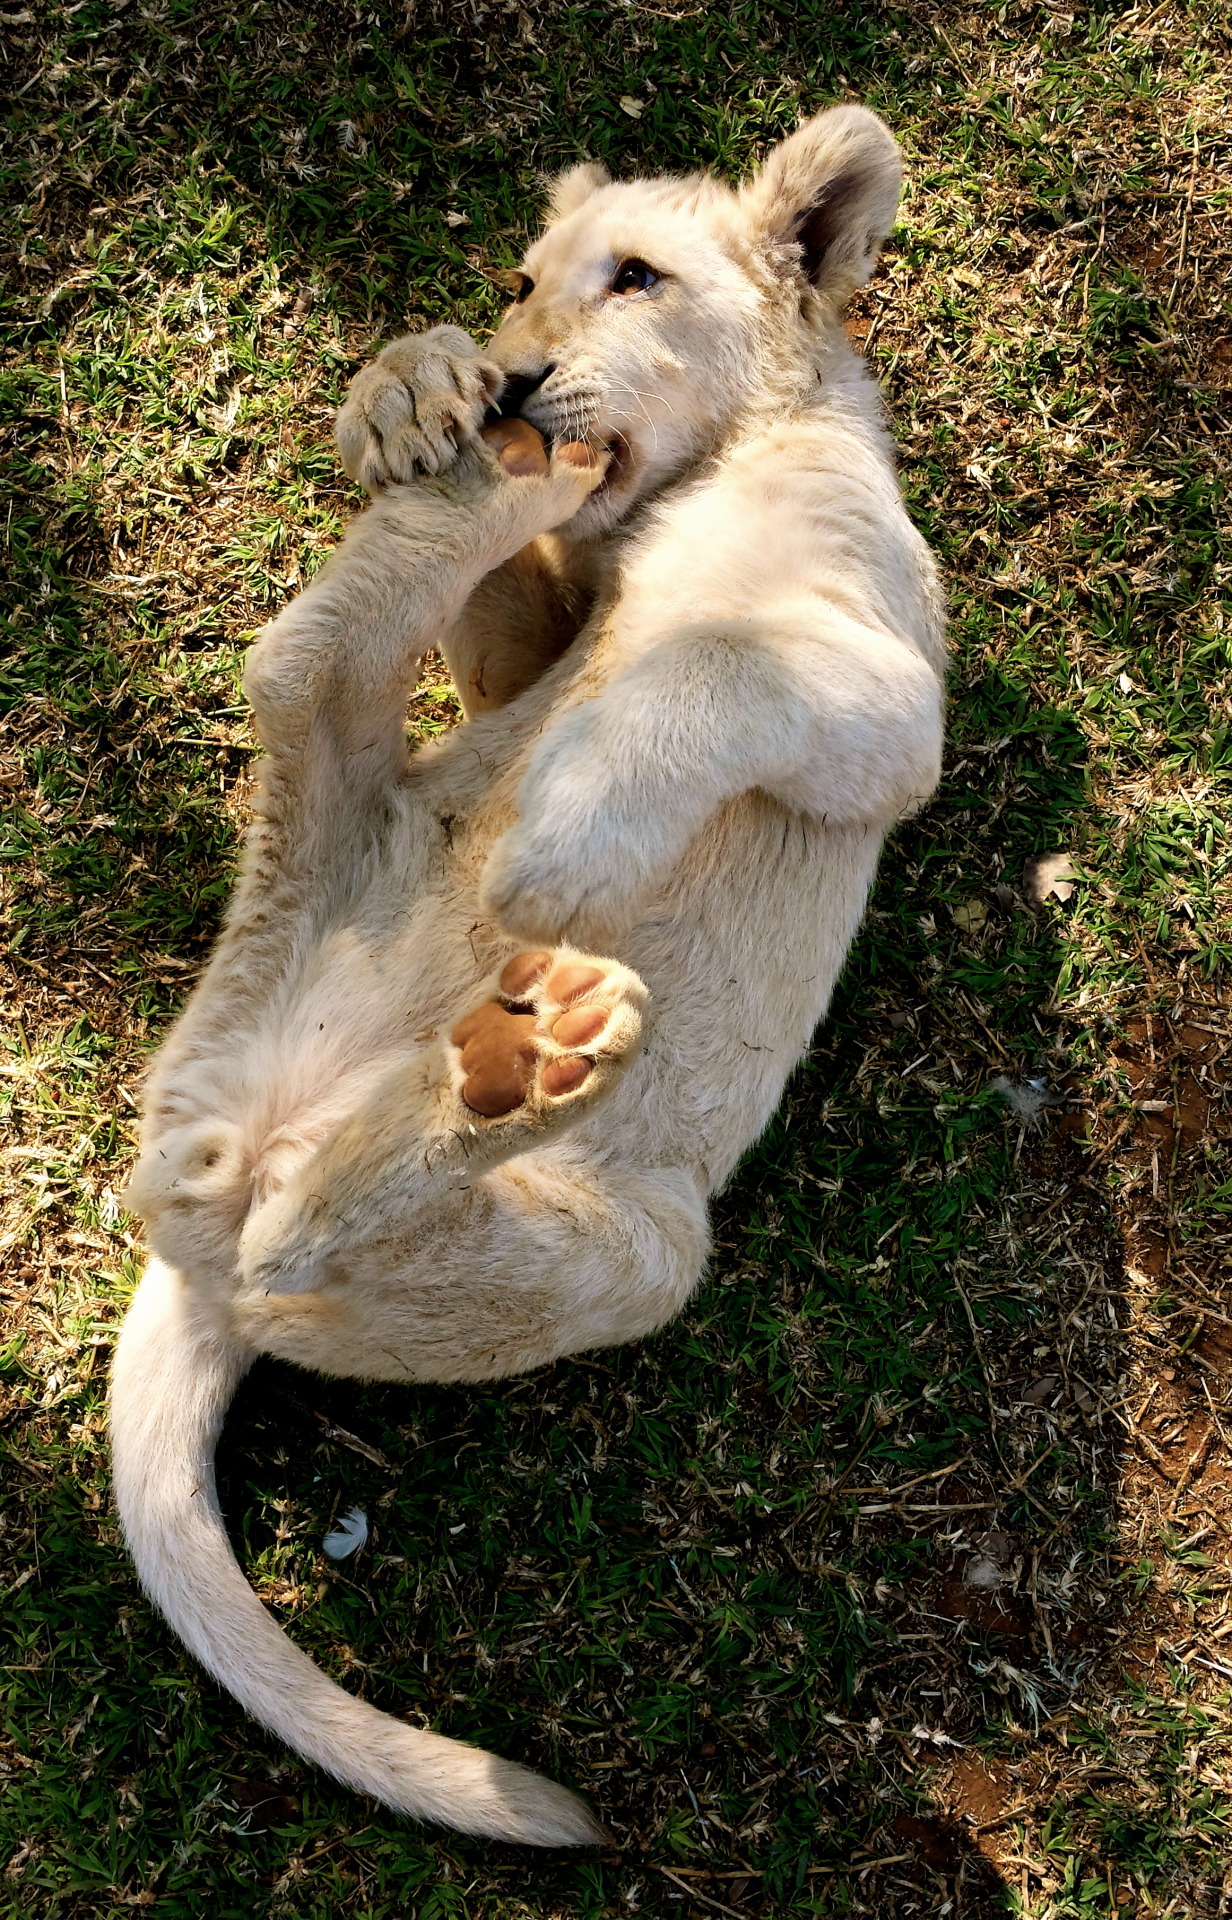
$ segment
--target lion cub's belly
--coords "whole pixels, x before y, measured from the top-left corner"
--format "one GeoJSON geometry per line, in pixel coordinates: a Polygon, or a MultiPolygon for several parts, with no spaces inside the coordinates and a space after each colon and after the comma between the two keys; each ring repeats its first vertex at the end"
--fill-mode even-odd
{"type": "Polygon", "coordinates": [[[253,951],[240,928],[228,938],[157,1071],[149,1096],[154,1135],[129,1184],[136,1207],[145,1214],[156,1252],[190,1271],[222,1277],[233,1271],[237,1240],[249,1212],[276,1191],[390,1070],[416,1061],[444,1025],[464,1010],[479,983],[508,953],[511,945],[477,910],[477,881],[491,836],[461,825],[460,796],[450,790],[447,761],[434,779],[416,781],[398,796],[358,875],[337,876],[331,900],[328,882],[287,930],[276,965],[237,996],[235,978],[253,951]]]}
{"type": "MultiPolygon", "coordinates": [[[[480,981],[509,954],[510,944],[478,911],[475,848],[452,822],[429,872],[422,872],[422,846],[405,847],[401,832],[391,839],[364,892],[341,923],[326,929],[294,962],[271,1005],[256,1060],[245,1069],[254,1187],[260,1197],[284,1181],[293,1166],[394,1067],[413,1060],[469,1004],[480,981]]],[[[418,819],[414,827],[427,834],[427,823],[418,819]]]]}
{"type": "Polygon", "coordinates": [[[314,1131],[346,1100],[353,1107],[358,1086],[371,1084],[402,1057],[415,1053],[466,1005],[476,985],[508,955],[511,943],[478,908],[479,882],[491,843],[513,821],[511,743],[495,728],[480,728],[471,723],[417,752],[364,861],[362,875],[344,875],[332,903],[318,896],[300,938],[290,944],[281,976],[268,996],[261,1024],[260,1070],[244,1073],[264,1126],[271,1132],[311,1118],[314,1131]]]}

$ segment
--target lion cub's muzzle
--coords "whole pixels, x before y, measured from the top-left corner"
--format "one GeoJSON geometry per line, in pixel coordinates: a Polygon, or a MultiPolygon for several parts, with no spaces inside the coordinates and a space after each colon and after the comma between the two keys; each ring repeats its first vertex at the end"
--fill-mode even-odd
{"type": "Polygon", "coordinates": [[[553,360],[534,370],[512,368],[506,375],[505,385],[490,418],[496,420],[523,419],[541,436],[549,452],[558,440],[584,441],[593,446],[601,446],[611,457],[608,470],[596,494],[615,492],[631,475],[632,451],[627,438],[621,433],[604,433],[597,430],[595,397],[592,393],[559,395],[544,391],[558,371],[558,363],[553,360]]]}

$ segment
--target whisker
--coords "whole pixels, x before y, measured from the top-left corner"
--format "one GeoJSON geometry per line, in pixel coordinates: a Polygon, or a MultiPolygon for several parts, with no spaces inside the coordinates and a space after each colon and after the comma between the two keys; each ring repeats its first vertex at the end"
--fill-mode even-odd
{"type": "Polygon", "coordinates": [[[626,392],[639,402],[641,412],[654,436],[654,452],[658,452],[658,427],[646,404],[646,397],[628,381],[622,383],[626,392]]]}
{"type": "Polygon", "coordinates": [[[597,396],[583,392],[547,396],[552,404],[547,425],[548,430],[556,440],[585,440],[598,416],[597,396]]]}
{"type": "Polygon", "coordinates": [[[628,382],[624,382],[628,391],[644,402],[647,397],[652,398],[674,416],[675,411],[670,402],[662,394],[645,395],[639,390],[634,387],[628,382]]]}

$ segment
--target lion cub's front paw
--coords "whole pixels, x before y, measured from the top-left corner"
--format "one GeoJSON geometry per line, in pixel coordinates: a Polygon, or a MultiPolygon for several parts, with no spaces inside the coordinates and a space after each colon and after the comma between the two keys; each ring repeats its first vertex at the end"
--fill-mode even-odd
{"type": "Polygon", "coordinates": [[[522,823],[499,838],[482,875],[480,897],[484,910],[494,915],[506,932],[519,939],[600,947],[626,930],[635,920],[647,890],[648,877],[622,848],[580,835],[578,844],[571,837],[522,823]]]}
{"type": "Polygon", "coordinates": [[[439,474],[452,464],[460,445],[475,438],[505,382],[500,368],[482,356],[470,337],[457,327],[443,326],[390,343],[354,380],[335,422],[335,436],[347,474],[372,492],[394,483],[408,483],[422,473],[439,474]]]}
{"type": "MultiPolygon", "coordinates": [[[[527,422],[513,418],[482,429],[475,452],[460,459],[451,474],[433,490],[451,501],[450,512],[460,508],[469,517],[478,546],[474,556],[485,571],[502,564],[535,538],[569,522],[604,480],[611,457],[606,451],[581,442],[558,442],[549,451],[539,434],[527,422]]],[[[408,489],[400,499],[397,488],[389,496],[395,516],[407,511],[413,518],[421,512],[420,489],[408,489]]]]}

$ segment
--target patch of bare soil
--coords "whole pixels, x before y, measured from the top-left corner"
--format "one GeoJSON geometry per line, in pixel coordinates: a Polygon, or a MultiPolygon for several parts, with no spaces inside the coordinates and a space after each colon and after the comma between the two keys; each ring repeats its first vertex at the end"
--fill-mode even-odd
{"type": "Polygon", "coordinates": [[[1164,1014],[1145,1014],[1130,1023],[1113,1056],[1134,1105],[1116,1124],[1117,1205],[1130,1277],[1149,1303],[1133,1331],[1138,1352],[1134,1390],[1121,1415],[1126,1437],[1121,1490],[1126,1558],[1153,1571],[1153,1606],[1124,1651],[1128,1665],[1147,1672],[1165,1657],[1232,1679],[1232,1659],[1222,1661],[1210,1651],[1230,1635],[1228,1573],[1232,1542],[1232,1450],[1228,1414],[1232,1369],[1228,1212],[1218,1193],[1220,1168],[1232,1139],[1232,1011],[1224,998],[1187,998],[1164,1014]]]}

